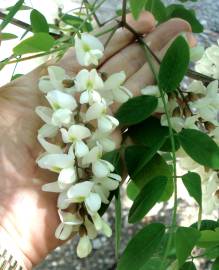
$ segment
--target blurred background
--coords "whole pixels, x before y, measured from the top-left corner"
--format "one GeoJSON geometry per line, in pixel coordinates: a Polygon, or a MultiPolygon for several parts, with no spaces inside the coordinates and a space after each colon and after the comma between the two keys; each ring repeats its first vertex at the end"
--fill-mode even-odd
{"type": "MultiPolygon", "coordinates": [[[[52,269],[63,270],[114,270],[116,261],[114,250],[114,237],[108,239],[101,235],[93,241],[94,251],[89,257],[83,260],[77,258],[75,250],[77,242],[73,240],[58,248],[43,261],[35,270],[48,270],[52,269]]],[[[218,17],[219,9],[219,1],[211,0],[198,0],[200,1],[187,3],[189,7],[195,9],[198,17],[206,30],[197,36],[199,43],[207,47],[214,43],[219,39],[219,21],[218,17]]],[[[127,219],[129,208],[132,202],[128,199],[125,193],[125,189],[123,186],[122,195],[122,200],[123,214],[122,227],[121,250],[122,251],[133,234],[142,226],[152,220],[160,220],[168,222],[170,218],[171,210],[171,202],[164,204],[164,203],[156,205],[142,223],[136,226],[129,225],[127,219]]],[[[26,0],[25,4],[40,11],[47,19],[49,23],[53,23],[58,14],[59,7],[65,12],[80,6],[80,0],[26,0]]],[[[12,74],[25,74],[40,64],[46,61],[47,57],[42,57],[32,60],[26,61],[17,65],[9,65],[0,71],[0,85],[3,85],[11,80],[12,74]]],[[[192,199],[190,198],[182,185],[179,185],[179,191],[180,199],[179,210],[181,217],[180,224],[187,226],[196,221],[197,211],[192,199]]],[[[19,38],[24,34],[25,30],[11,24],[6,27],[5,32],[16,33],[18,39],[2,42],[0,49],[0,61],[11,55],[13,48],[18,42],[19,38]]],[[[121,7],[121,1],[115,0],[107,0],[96,15],[102,22],[114,16],[116,11],[121,7]]],[[[114,201],[105,215],[105,219],[114,227],[114,201]]],[[[16,18],[29,24],[29,10],[19,11],[16,18]]],[[[0,11],[15,4],[16,0],[0,0],[0,11]]],[[[200,262],[200,264],[197,263],[197,269],[208,270],[208,263],[204,262],[200,262]]],[[[177,1],[171,0],[166,0],[165,3],[177,3],[177,1]]],[[[217,213],[212,217],[217,219],[217,213]]],[[[204,218],[213,218],[206,215],[204,218]]]]}

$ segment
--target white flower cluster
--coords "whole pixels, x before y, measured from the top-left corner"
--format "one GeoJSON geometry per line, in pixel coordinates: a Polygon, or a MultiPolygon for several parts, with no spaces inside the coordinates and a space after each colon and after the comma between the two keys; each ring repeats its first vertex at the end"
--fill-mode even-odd
{"type": "MultiPolygon", "coordinates": [[[[119,124],[118,120],[109,114],[109,105],[116,101],[121,103],[127,101],[132,94],[125,88],[122,85],[125,80],[125,76],[124,72],[114,74],[104,81],[96,69],[89,70],[83,69],[73,78],[69,77],[62,68],[55,66],[48,67],[48,75],[41,78],[39,82],[39,88],[45,95],[47,102],[47,106],[40,106],[36,108],[36,113],[46,123],[38,130],[38,139],[45,152],[38,158],[37,162],[39,167],[49,170],[57,174],[56,181],[43,185],[42,190],[50,192],[55,192],[59,193],[57,203],[58,211],[61,221],[55,233],[58,239],[65,240],[69,238],[73,232],[78,232],[80,237],[77,249],[77,255],[81,258],[88,256],[93,248],[90,240],[96,238],[98,231],[109,237],[111,236],[111,229],[107,223],[102,219],[98,213],[102,203],[107,204],[110,192],[118,188],[121,177],[114,173],[114,166],[109,162],[103,159],[104,153],[114,150],[116,146],[110,135],[119,124]]],[[[75,49],[77,58],[80,64],[87,66],[91,64],[97,65],[98,61],[103,55],[103,46],[97,38],[85,33],[75,39],[75,49]]]]}
{"type": "Polygon", "coordinates": [[[205,50],[205,51],[202,58],[197,62],[196,67],[196,71],[211,77],[215,79],[219,79],[219,39],[218,41],[218,45],[213,45],[205,50]]]}
{"type": "MultiPolygon", "coordinates": [[[[200,81],[193,80],[186,91],[185,93],[184,91],[185,101],[176,96],[165,96],[169,112],[171,116],[170,120],[173,128],[175,131],[180,132],[183,128],[194,129],[198,129],[206,133],[219,145],[219,95],[218,80],[212,81],[207,87],[200,81]],[[187,104],[186,107],[185,100],[187,104]]],[[[202,181],[203,203],[203,209],[206,214],[211,214],[214,209],[218,209],[219,205],[219,180],[218,173],[213,170],[204,168],[194,161],[181,149],[176,154],[179,159],[179,163],[182,168],[188,171],[193,171],[200,174],[202,181]]],[[[219,79],[219,46],[213,45],[205,51],[202,57],[196,64],[196,70],[208,76],[219,79]]],[[[159,97],[159,102],[157,110],[158,113],[163,113],[161,117],[161,124],[164,126],[168,126],[166,115],[165,116],[163,106],[160,101],[159,90],[156,86],[149,86],[142,90],[142,94],[151,94],[159,97]]],[[[196,53],[200,56],[202,53],[198,47],[196,53]]],[[[195,57],[198,59],[201,57],[195,57]]]]}

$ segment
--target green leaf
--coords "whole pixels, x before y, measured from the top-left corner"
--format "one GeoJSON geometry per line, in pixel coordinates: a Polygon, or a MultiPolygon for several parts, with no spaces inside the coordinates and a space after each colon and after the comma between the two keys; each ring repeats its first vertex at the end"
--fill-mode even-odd
{"type": "Polygon", "coordinates": [[[134,270],[138,270],[142,268],[147,262],[156,250],[160,243],[165,233],[165,226],[162,224],[158,223],[154,223],[145,227],[141,230],[131,239],[126,248],[119,261],[118,265],[117,270],[125,270],[129,269],[134,270]]]}
{"type": "MultiPolygon", "coordinates": [[[[207,230],[213,230],[213,231],[217,228],[219,227],[219,223],[217,221],[211,220],[202,220],[201,222],[200,231],[207,230]]],[[[198,229],[198,222],[197,222],[193,224],[192,223],[191,227],[198,229]]]]}
{"type": "Polygon", "coordinates": [[[12,76],[14,77],[11,78],[11,81],[17,79],[25,74],[16,74],[12,76]]]}
{"type": "Polygon", "coordinates": [[[13,39],[17,38],[17,36],[11,33],[0,33],[0,41],[10,40],[13,39]]]}
{"type": "Polygon", "coordinates": [[[89,32],[93,30],[92,24],[87,21],[85,23],[84,20],[79,17],[73,16],[74,15],[64,14],[60,19],[65,23],[72,26],[76,30],[78,30],[80,28],[85,32],[89,32]],[[83,28],[82,26],[83,24],[83,28]]]}
{"type": "Polygon", "coordinates": [[[146,1],[147,0],[129,0],[130,2],[130,6],[131,12],[134,18],[137,20],[139,16],[145,5],[146,1]]]}
{"type": "Polygon", "coordinates": [[[201,231],[201,237],[198,242],[197,245],[198,246],[202,248],[206,248],[213,247],[219,245],[219,228],[216,228],[215,231],[207,230],[205,230],[201,231]]]}
{"type": "Polygon", "coordinates": [[[130,187],[127,191],[132,198],[134,199],[143,187],[148,183],[154,178],[158,176],[165,176],[169,179],[165,189],[163,190],[163,194],[160,199],[160,201],[164,201],[168,200],[171,196],[173,192],[173,181],[171,177],[171,171],[170,167],[166,162],[160,155],[156,154],[151,159],[137,174],[136,169],[139,165],[139,160],[135,156],[140,156],[144,159],[145,148],[141,146],[132,146],[128,148],[128,152],[125,152],[125,156],[126,166],[129,174],[135,185],[134,187],[130,187]]]}
{"type": "Polygon", "coordinates": [[[173,18],[175,17],[183,19],[190,23],[191,27],[192,27],[192,31],[195,33],[199,33],[203,32],[203,26],[198,20],[192,11],[187,9],[183,8],[180,7],[173,10],[170,16],[173,18]]]}
{"type": "Polygon", "coordinates": [[[218,257],[219,255],[219,246],[215,246],[213,247],[207,248],[204,253],[204,257],[208,258],[210,260],[218,257]]]}
{"type": "Polygon", "coordinates": [[[197,173],[191,172],[188,173],[182,176],[182,180],[187,190],[191,197],[193,197],[199,205],[201,208],[202,206],[202,193],[201,184],[201,180],[200,176],[197,173]]]}
{"type": "Polygon", "coordinates": [[[115,195],[115,214],[116,212],[115,219],[115,250],[116,258],[118,258],[120,249],[121,231],[121,223],[122,217],[121,206],[120,189],[118,188],[115,195]]]}
{"type": "Polygon", "coordinates": [[[153,14],[155,18],[159,23],[163,22],[167,20],[167,15],[166,8],[162,1],[160,0],[146,0],[145,9],[149,11],[153,14]]]}
{"type": "Polygon", "coordinates": [[[138,186],[133,182],[135,181],[130,181],[128,185],[126,190],[128,198],[133,201],[134,201],[134,200],[137,196],[139,194],[139,190],[138,186]]]}
{"type": "Polygon", "coordinates": [[[53,46],[55,41],[49,34],[45,33],[37,33],[33,36],[24,40],[13,49],[14,54],[18,55],[22,55],[28,53],[32,53],[45,51],[49,51],[53,46]]]}
{"type": "Polygon", "coordinates": [[[149,259],[145,265],[141,268],[138,270],[158,270],[160,266],[162,261],[161,260],[160,258],[155,258],[157,257],[149,259]]]}
{"type": "Polygon", "coordinates": [[[167,51],[161,63],[158,77],[159,81],[159,87],[166,92],[170,92],[175,91],[184,77],[188,68],[190,59],[190,52],[189,47],[185,39],[181,36],[180,36],[175,39],[175,40],[171,45],[167,51]]]}
{"type": "Polygon", "coordinates": [[[140,96],[129,99],[126,103],[122,104],[117,113],[116,112],[116,117],[119,121],[121,125],[133,125],[141,122],[147,118],[154,112],[157,107],[158,101],[156,97],[147,95],[144,96],[140,96]]]}
{"type": "Polygon", "coordinates": [[[163,176],[164,177],[160,176],[153,179],[146,185],[144,187],[140,192],[134,202],[130,210],[129,215],[129,223],[135,223],[141,220],[153,207],[160,199],[167,184],[167,178],[163,176]]]}
{"type": "Polygon", "coordinates": [[[2,31],[11,21],[15,15],[21,8],[24,2],[24,0],[20,0],[16,2],[16,3],[10,10],[2,22],[0,26],[0,31],[2,31]]]}
{"type": "Polygon", "coordinates": [[[215,142],[206,134],[198,130],[190,129],[183,129],[178,135],[179,140],[181,145],[187,154],[195,161],[204,166],[206,166],[213,169],[219,169],[219,148],[215,142]]]}
{"type": "Polygon", "coordinates": [[[217,258],[212,265],[212,266],[211,270],[219,270],[219,258],[217,258]]]}
{"type": "Polygon", "coordinates": [[[43,32],[48,33],[49,31],[49,26],[46,19],[44,15],[37,10],[35,9],[34,9],[31,11],[30,18],[32,30],[34,33],[43,32]]]}
{"type": "Polygon", "coordinates": [[[180,269],[181,270],[196,270],[196,267],[194,263],[192,262],[187,262],[184,264],[183,265],[180,269]]]}
{"type": "MultiPolygon", "coordinates": [[[[169,136],[169,131],[168,127],[162,126],[161,127],[160,120],[155,117],[151,116],[142,122],[133,126],[129,127],[128,134],[136,144],[140,144],[144,145],[148,147],[154,147],[154,145],[156,145],[160,144],[161,146],[160,150],[163,151],[171,152],[172,150],[171,144],[169,136]]],[[[179,149],[180,146],[177,138],[175,138],[176,149],[179,149]]]]}
{"type": "Polygon", "coordinates": [[[132,178],[135,178],[136,175],[141,172],[144,167],[151,159],[156,153],[160,148],[160,144],[159,142],[156,146],[155,144],[153,148],[149,148],[144,146],[138,145],[134,145],[126,147],[125,152],[125,158],[128,170],[129,171],[132,178]],[[136,156],[139,156],[139,159],[136,159],[136,156]]]}
{"type": "Polygon", "coordinates": [[[175,240],[176,254],[179,264],[179,267],[181,267],[184,263],[188,257],[191,253],[192,250],[196,244],[201,235],[201,233],[197,230],[193,228],[189,227],[190,228],[184,227],[179,227],[176,232],[175,236],[175,240]]]}

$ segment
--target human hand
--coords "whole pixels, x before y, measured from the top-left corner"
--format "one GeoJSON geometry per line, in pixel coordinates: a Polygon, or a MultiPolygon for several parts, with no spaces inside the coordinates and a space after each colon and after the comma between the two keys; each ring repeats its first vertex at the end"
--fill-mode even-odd
{"type": "MultiPolygon", "coordinates": [[[[46,74],[48,64],[44,64],[43,66],[1,88],[0,91],[0,162],[1,166],[0,177],[0,198],[1,202],[0,213],[0,234],[6,234],[13,243],[21,251],[22,259],[27,269],[40,262],[47,254],[62,243],[54,237],[55,230],[59,222],[56,206],[57,195],[49,193],[45,193],[41,191],[42,184],[54,180],[53,174],[41,170],[37,166],[35,161],[41,150],[36,138],[37,131],[42,124],[35,112],[35,107],[42,104],[42,96],[38,88],[38,80],[42,75],[46,74]]],[[[127,76],[125,86],[137,95],[140,89],[153,82],[153,77],[145,58],[144,53],[138,44],[134,42],[133,35],[125,29],[119,29],[111,40],[106,49],[104,58],[98,69],[103,72],[113,73],[124,70],[127,76]]],[[[179,34],[183,32],[191,32],[190,26],[184,21],[178,19],[174,19],[167,22],[155,29],[155,21],[151,14],[145,12],[141,17],[138,22],[133,21],[132,16],[128,16],[128,22],[136,31],[146,35],[145,39],[150,45],[151,49],[161,55],[163,55],[171,40],[179,34]]],[[[70,49],[60,62],[55,64],[64,67],[69,75],[75,75],[81,68],[75,59],[74,49],[70,49]]],[[[189,33],[187,36],[191,45],[195,42],[189,33]]],[[[118,130],[115,134],[115,139],[119,141],[120,134],[118,130]]],[[[102,39],[103,43],[108,39],[106,34],[102,39]]],[[[118,105],[112,108],[113,113],[117,110],[118,105]]]]}

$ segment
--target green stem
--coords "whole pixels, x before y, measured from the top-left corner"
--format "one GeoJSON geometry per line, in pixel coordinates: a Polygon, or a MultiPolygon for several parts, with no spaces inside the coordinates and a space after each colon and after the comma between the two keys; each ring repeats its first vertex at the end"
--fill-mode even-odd
{"type": "Polygon", "coordinates": [[[126,25],[124,24],[126,24],[126,19],[127,5],[127,0],[123,0],[122,9],[122,24],[126,25]]]}
{"type": "Polygon", "coordinates": [[[66,46],[55,49],[48,52],[44,52],[37,54],[26,57],[25,57],[18,59],[10,61],[7,63],[5,64],[13,64],[18,62],[22,62],[28,60],[40,57],[52,54],[59,51],[66,49],[67,48],[71,46],[69,45],[70,46],[66,46]]]}
{"type": "Polygon", "coordinates": [[[198,229],[199,231],[201,227],[202,213],[202,206],[199,207],[198,218],[198,229]]]}
{"type": "MultiPolygon", "coordinates": [[[[159,88],[161,97],[163,103],[164,109],[167,119],[168,126],[171,143],[172,152],[173,170],[174,190],[174,203],[172,215],[172,219],[169,237],[168,238],[167,244],[162,261],[160,267],[160,269],[165,269],[166,265],[165,263],[168,256],[169,252],[170,251],[173,238],[173,236],[177,222],[177,180],[176,159],[176,149],[173,130],[172,125],[170,120],[170,116],[164,94],[163,89],[159,88]]],[[[149,65],[158,84],[159,86],[159,81],[158,76],[155,69],[150,57],[151,57],[150,53],[142,40],[140,38],[140,42],[142,46],[145,50],[145,52],[149,65]]]]}

